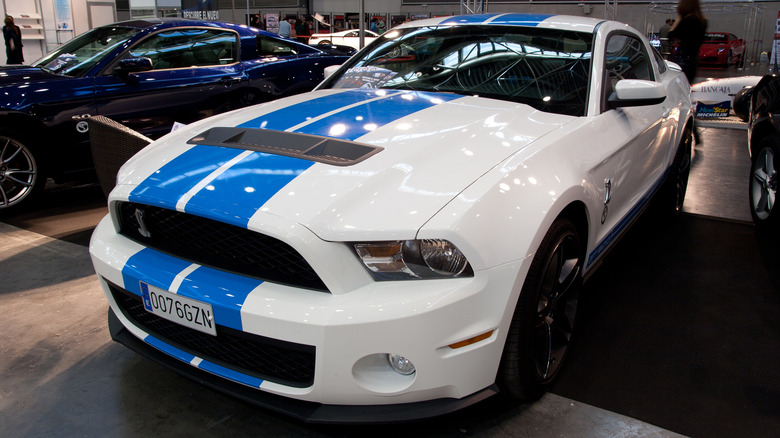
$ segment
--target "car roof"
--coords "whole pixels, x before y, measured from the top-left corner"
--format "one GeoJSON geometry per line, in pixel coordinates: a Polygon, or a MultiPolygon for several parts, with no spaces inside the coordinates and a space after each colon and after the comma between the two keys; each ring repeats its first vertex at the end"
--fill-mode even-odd
{"type": "Polygon", "coordinates": [[[263,34],[264,32],[254,28],[244,25],[239,25],[231,23],[189,19],[172,17],[173,18],[150,18],[122,21],[104,26],[102,27],[128,27],[140,29],[150,29],[157,30],[171,28],[188,26],[207,27],[225,28],[237,31],[240,35],[254,35],[263,34]]]}
{"type": "Polygon", "coordinates": [[[561,29],[592,33],[600,23],[604,22],[605,20],[595,18],[561,15],[504,13],[506,14],[483,14],[452,16],[412,21],[401,24],[397,28],[458,25],[494,25],[517,26],[561,29]]]}

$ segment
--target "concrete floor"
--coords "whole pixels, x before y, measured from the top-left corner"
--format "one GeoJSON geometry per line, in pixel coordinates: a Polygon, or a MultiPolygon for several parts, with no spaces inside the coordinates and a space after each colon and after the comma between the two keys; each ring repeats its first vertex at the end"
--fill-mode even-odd
{"type": "MultiPolygon", "coordinates": [[[[98,187],[83,187],[47,194],[47,207],[0,221],[0,374],[0,436],[28,437],[159,436],[359,436],[368,435],[522,437],[629,437],[633,436],[672,437],[679,434],[550,393],[534,404],[511,404],[496,398],[454,415],[419,423],[386,427],[326,427],[305,425],[221,395],[181,377],[109,340],[106,319],[107,303],[99,287],[84,244],[92,228],[106,212],[98,187]]],[[[750,221],[746,197],[748,167],[744,129],[702,128],[703,145],[696,146],[685,212],[718,217],[739,221],[750,221]]]]}

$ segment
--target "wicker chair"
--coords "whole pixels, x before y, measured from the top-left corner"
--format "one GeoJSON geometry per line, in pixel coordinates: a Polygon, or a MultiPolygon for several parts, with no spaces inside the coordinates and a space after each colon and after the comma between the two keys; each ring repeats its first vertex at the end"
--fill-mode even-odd
{"type": "Polygon", "coordinates": [[[86,119],[89,126],[89,135],[92,156],[99,183],[107,197],[116,184],[116,176],[120,167],[136,153],[153,141],[145,136],[113,120],[103,116],[94,116],[86,119]]]}

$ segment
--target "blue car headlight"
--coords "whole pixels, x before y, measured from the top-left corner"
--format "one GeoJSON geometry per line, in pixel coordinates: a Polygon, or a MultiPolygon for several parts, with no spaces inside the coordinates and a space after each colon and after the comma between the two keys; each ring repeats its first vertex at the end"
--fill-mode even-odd
{"type": "Polygon", "coordinates": [[[379,281],[392,280],[473,277],[473,271],[464,254],[453,244],[446,240],[438,239],[420,239],[416,240],[352,243],[354,251],[374,278],[379,281]]]}

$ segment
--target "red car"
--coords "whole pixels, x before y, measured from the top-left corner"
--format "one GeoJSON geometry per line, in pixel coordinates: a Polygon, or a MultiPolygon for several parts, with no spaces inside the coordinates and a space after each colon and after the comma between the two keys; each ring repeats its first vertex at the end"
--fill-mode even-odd
{"type": "Polygon", "coordinates": [[[744,40],[737,38],[734,34],[722,32],[707,32],[699,52],[699,63],[703,66],[715,65],[720,66],[727,66],[733,63],[738,65],[742,62],[746,44],[744,40]]]}

